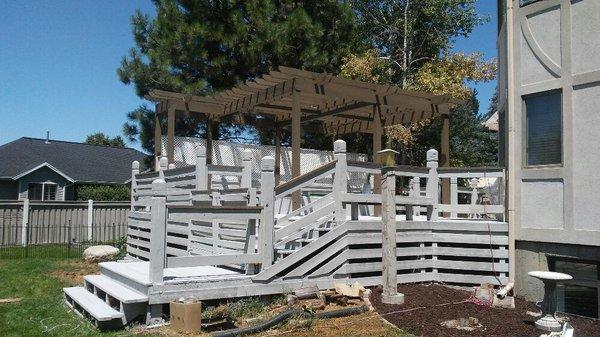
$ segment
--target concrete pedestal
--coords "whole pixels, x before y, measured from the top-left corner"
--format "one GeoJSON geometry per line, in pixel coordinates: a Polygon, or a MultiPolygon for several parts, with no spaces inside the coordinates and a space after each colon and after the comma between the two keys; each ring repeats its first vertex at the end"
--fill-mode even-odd
{"type": "Polygon", "coordinates": [[[404,304],[405,298],[404,294],[400,293],[397,293],[393,294],[382,294],[382,303],[387,304],[397,305],[401,305],[404,304]]]}
{"type": "Polygon", "coordinates": [[[532,277],[539,279],[544,283],[544,298],[542,304],[542,317],[535,322],[535,326],[541,330],[553,332],[558,332],[562,330],[562,324],[555,318],[556,306],[556,297],[555,290],[558,282],[572,279],[572,276],[562,273],[538,271],[534,271],[527,273],[532,277]]]}

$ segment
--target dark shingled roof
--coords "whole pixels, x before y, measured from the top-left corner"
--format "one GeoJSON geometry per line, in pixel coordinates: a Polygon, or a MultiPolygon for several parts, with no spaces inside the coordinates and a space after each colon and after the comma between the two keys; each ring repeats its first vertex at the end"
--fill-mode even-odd
{"type": "Polygon", "coordinates": [[[52,140],[48,143],[43,139],[24,137],[0,146],[0,178],[9,179],[35,168],[40,165],[47,163],[76,182],[87,183],[110,183],[121,184],[131,178],[131,163],[136,160],[143,166],[145,154],[135,149],[93,145],[82,143],[52,140]]]}

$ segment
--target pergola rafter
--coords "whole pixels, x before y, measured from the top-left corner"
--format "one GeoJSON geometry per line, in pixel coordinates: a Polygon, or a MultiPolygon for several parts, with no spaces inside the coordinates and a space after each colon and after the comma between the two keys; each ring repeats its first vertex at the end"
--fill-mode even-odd
{"type": "MultiPolygon", "coordinates": [[[[244,124],[244,115],[269,115],[274,122],[276,151],[276,172],[279,168],[280,127],[291,128],[292,140],[292,174],[297,177],[300,173],[299,156],[302,124],[317,121],[323,122],[325,132],[336,135],[351,133],[373,133],[373,154],[381,151],[381,139],[384,127],[400,124],[407,125],[438,116],[443,116],[442,142],[440,148],[440,162],[443,167],[449,165],[449,105],[461,103],[446,95],[438,95],[403,89],[397,86],[373,84],[339,77],[331,74],[314,72],[281,66],[275,70],[230,89],[208,97],[154,90],[147,95],[148,99],[157,102],[155,135],[157,156],[161,155],[160,145],[161,129],[159,114],[168,114],[167,141],[167,156],[172,163],[174,148],[174,127],[176,111],[205,114],[209,122],[224,120],[244,124]]],[[[299,208],[299,197],[295,196],[293,206],[299,208]]],[[[378,161],[376,154],[373,160],[378,161]]]]}

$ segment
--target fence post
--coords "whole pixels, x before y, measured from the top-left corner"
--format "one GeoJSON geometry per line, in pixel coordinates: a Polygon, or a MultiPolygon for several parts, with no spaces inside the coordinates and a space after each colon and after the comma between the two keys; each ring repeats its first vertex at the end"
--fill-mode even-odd
{"type": "Polygon", "coordinates": [[[334,143],[334,149],[333,151],[335,160],[337,160],[334,173],[333,190],[333,197],[335,202],[334,211],[334,219],[339,226],[346,218],[346,213],[342,201],[343,196],[347,193],[347,165],[346,142],[342,140],[336,140],[334,143]]]}
{"type": "MultiPolygon", "coordinates": [[[[411,190],[410,192],[413,197],[419,197],[421,196],[420,177],[413,177],[411,181],[411,190]]],[[[420,215],[420,206],[414,206],[413,205],[412,210],[413,215],[420,215]]]]}
{"type": "Polygon", "coordinates": [[[166,199],[165,194],[166,184],[164,180],[158,179],[152,182],[154,193],[151,204],[151,220],[150,245],[149,272],[149,276],[151,284],[162,284],[164,273],[166,253],[166,199]]]}
{"type": "MultiPolygon", "coordinates": [[[[477,204],[478,194],[477,188],[479,180],[477,178],[473,178],[469,180],[469,185],[472,190],[471,191],[471,199],[470,204],[473,206],[477,204]]],[[[478,217],[477,213],[473,210],[472,209],[470,216],[472,218],[476,218],[478,217]]]]}
{"type": "Polygon", "coordinates": [[[433,206],[428,206],[428,219],[434,221],[438,219],[439,188],[438,174],[437,170],[438,166],[438,151],[434,149],[427,150],[427,166],[429,170],[426,188],[426,193],[427,197],[432,198],[433,202],[433,206]]]}
{"type": "Polygon", "coordinates": [[[274,170],[275,168],[275,159],[271,156],[265,156],[261,162],[261,186],[260,203],[263,208],[260,215],[259,238],[259,243],[261,259],[261,268],[264,270],[272,265],[274,253],[274,222],[275,182],[274,170]]]}
{"type": "MultiPolygon", "coordinates": [[[[456,177],[451,177],[450,180],[450,196],[451,206],[455,206],[458,205],[458,178],[456,177]]],[[[455,209],[453,207],[451,213],[450,211],[450,216],[451,218],[455,218],[457,217],[457,213],[455,209]]]]}
{"type": "Polygon", "coordinates": [[[396,152],[390,149],[388,149],[378,152],[383,163],[381,184],[382,232],[382,283],[383,289],[382,298],[382,302],[388,304],[404,304],[404,294],[397,292],[397,283],[396,233],[397,229],[396,218],[396,202],[395,198],[396,192],[395,156],[396,152]]]}
{"type": "Polygon", "coordinates": [[[159,163],[159,179],[165,181],[166,181],[165,178],[164,171],[168,169],[168,161],[167,157],[164,157],[164,156],[160,158],[159,163]]]}
{"type": "Polygon", "coordinates": [[[21,242],[22,246],[26,247],[28,244],[28,237],[29,215],[29,199],[27,198],[23,200],[22,226],[21,235],[21,242]]]}
{"type": "Polygon", "coordinates": [[[88,200],[87,213],[87,238],[88,242],[93,240],[93,200],[89,199],[91,200],[88,200]]]}
{"type": "Polygon", "coordinates": [[[134,204],[135,200],[135,195],[137,187],[136,175],[139,174],[139,169],[140,165],[138,161],[133,161],[132,164],[131,188],[131,201],[130,210],[133,211],[135,210],[134,204]]]}
{"type": "Polygon", "coordinates": [[[199,144],[196,144],[195,147],[196,160],[195,169],[195,180],[196,190],[207,190],[207,174],[206,153],[206,149],[199,144]]]}
{"type": "Polygon", "coordinates": [[[243,166],[241,181],[241,186],[239,187],[246,188],[252,188],[252,152],[248,149],[244,149],[241,154],[242,158],[242,168],[243,166]]]}

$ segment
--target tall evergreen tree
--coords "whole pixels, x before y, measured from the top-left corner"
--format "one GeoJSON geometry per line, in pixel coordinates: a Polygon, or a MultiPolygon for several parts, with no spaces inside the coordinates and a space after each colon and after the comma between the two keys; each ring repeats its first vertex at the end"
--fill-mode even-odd
{"type": "MultiPolygon", "coordinates": [[[[284,65],[318,71],[337,72],[345,56],[358,47],[359,41],[353,12],[347,4],[336,0],[312,1],[278,0],[241,0],[221,1],[199,0],[154,0],[157,15],[154,19],[138,11],[132,18],[132,27],[136,45],[122,61],[118,73],[123,83],[134,84],[138,95],[142,98],[151,88],[202,95],[214,93],[261,74],[278,65],[284,65]]],[[[146,107],[141,107],[127,116],[129,120],[124,127],[124,133],[131,140],[139,138],[144,149],[151,150],[154,146],[149,129],[155,127],[146,107]]],[[[206,128],[202,123],[195,123],[193,117],[181,123],[188,127],[176,129],[179,135],[203,136],[206,128]]],[[[230,125],[222,125],[216,135],[221,138],[241,137],[246,132],[230,125]]]]}

